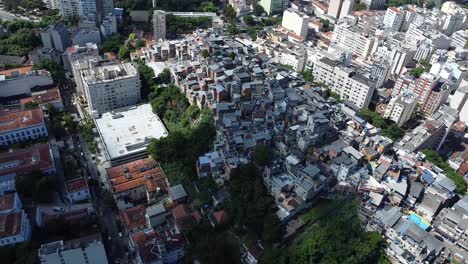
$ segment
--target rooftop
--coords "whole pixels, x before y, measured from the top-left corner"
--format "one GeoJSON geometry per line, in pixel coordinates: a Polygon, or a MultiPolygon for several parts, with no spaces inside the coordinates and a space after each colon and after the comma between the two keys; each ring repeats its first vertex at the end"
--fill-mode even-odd
{"type": "Polygon", "coordinates": [[[33,171],[37,170],[44,171],[49,169],[54,168],[54,163],[52,158],[52,154],[50,149],[49,144],[44,144],[40,145],[37,145],[30,148],[18,150],[13,152],[5,153],[0,155],[0,176],[6,175],[14,173],[19,174],[31,173],[33,171]]]}
{"type": "Polygon", "coordinates": [[[159,188],[162,193],[167,193],[167,188],[164,181],[165,177],[158,163],[150,157],[145,159],[129,162],[125,164],[108,168],[106,171],[115,193],[124,192],[145,185],[148,192],[155,192],[159,188]]]}
{"type": "Polygon", "coordinates": [[[87,69],[83,70],[83,74],[85,82],[89,85],[93,85],[99,83],[110,82],[121,79],[125,79],[134,77],[138,77],[138,72],[135,66],[131,63],[125,63],[119,64],[106,65],[87,69]]]}
{"type": "Polygon", "coordinates": [[[14,208],[15,198],[16,193],[10,193],[0,197],[0,212],[6,211],[10,210],[14,208]]]}
{"type": "Polygon", "coordinates": [[[70,180],[66,182],[66,185],[67,193],[73,193],[79,191],[84,190],[88,188],[87,182],[85,178],[78,178],[76,179],[70,180]]]}
{"type": "Polygon", "coordinates": [[[167,136],[168,132],[163,123],[157,115],[153,113],[152,109],[150,104],[142,104],[142,105],[119,109],[114,111],[105,113],[99,118],[95,120],[97,128],[104,143],[110,158],[113,159],[134,153],[146,151],[146,147],[150,142],[151,139],[158,139],[167,136]]]}
{"type": "Polygon", "coordinates": [[[134,207],[121,211],[121,212],[124,222],[127,227],[127,229],[133,229],[142,226],[146,225],[146,219],[145,214],[146,216],[146,211],[145,206],[141,205],[139,206],[134,207]]]}
{"type": "Polygon", "coordinates": [[[21,231],[21,226],[23,214],[23,211],[17,211],[19,212],[15,212],[8,214],[4,215],[0,215],[0,238],[9,237],[9,236],[13,236],[20,233],[21,231]]]}
{"type": "Polygon", "coordinates": [[[49,103],[57,102],[61,102],[62,100],[60,92],[58,88],[52,88],[54,89],[50,89],[36,92],[32,93],[31,97],[20,99],[20,104],[23,105],[27,103],[28,102],[34,102],[42,106],[42,105],[46,105],[49,103]]]}
{"type": "Polygon", "coordinates": [[[43,113],[41,109],[37,108],[37,109],[17,111],[0,115],[0,133],[7,132],[19,129],[22,129],[39,125],[44,123],[44,118],[43,113]]]}

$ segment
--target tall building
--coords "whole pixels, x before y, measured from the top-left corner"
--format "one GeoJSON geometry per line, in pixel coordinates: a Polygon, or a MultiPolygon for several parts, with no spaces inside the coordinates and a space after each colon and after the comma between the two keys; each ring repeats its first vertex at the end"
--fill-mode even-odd
{"type": "Polygon", "coordinates": [[[451,45],[452,46],[456,48],[463,49],[467,47],[468,39],[468,30],[464,29],[466,30],[460,30],[453,33],[451,37],[452,40],[451,45]]]}
{"type": "Polygon", "coordinates": [[[100,235],[96,234],[64,242],[63,240],[58,241],[42,245],[38,251],[40,263],[45,264],[60,264],[95,263],[108,264],[106,253],[100,235]]]}
{"type": "Polygon", "coordinates": [[[115,15],[109,15],[105,17],[104,17],[102,22],[100,26],[100,30],[103,37],[106,38],[116,33],[117,33],[117,19],[115,15]]]}
{"type": "Polygon", "coordinates": [[[418,101],[417,95],[411,92],[406,92],[402,94],[392,98],[387,106],[383,117],[392,120],[400,127],[404,125],[411,117],[413,111],[417,105],[418,101]]]}
{"type": "Polygon", "coordinates": [[[155,10],[153,15],[153,19],[154,39],[156,40],[165,39],[166,37],[166,15],[165,11],[161,10],[155,10]]]}
{"type": "Polygon", "coordinates": [[[283,16],[282,22],[282,26],[288,30],[293,32],[298,35],[305,38],[307,37],[308,31],[309,16],[305,15],[304,13],[298,12],[297,12],[291,8],[284,11],[283,16]]]}
{"type": "Polygon", "coordinates": [[[383,21],[384,27],[390,29],[394,31],[399,31],[402,26],[405,19],[405,12],[400,6],[399,8],[395,7],[389,7],[386,11],[385,16],[383,21]]]}
{"type": "Polygon", "coordinates": [[[450,102],[450,107],[455,109],[459,111],[460,113],[460,121],[467,123],[468,123],[468,102],[467,104],[468,98],[468,81],[464,80],[463,79],[458,88],[452,96],[450,102]]]}
{"type": "Polygon", "coordinates": [[[386,8],[386,4],[387,0],[364,0],[361,2],[368,6],[369,11],[370,10],[384,10],[386,8]]]}
{"type": "Polygon", "coordinates": [[[81,77],[83,81],[85,96],[89,105],[91,110],[96,114],[101,114],[117,108],[134,105],[140,101],[140,91],[141,85],[138,72],[135,66],[131,63],[119,64],[109,65],[86,69],[81,72],[81,77]]]}
{"type": "Polygon", "coordinates": [[[64,24],[53,24],[48,26],[41,31],[41,38],[44,49],[45,48],[58,50],[57,51],[63,52],[71,45],[70,33],[64,24]]]}
{"type": "Polygon", "coordinates": [[[99,56],[99,51],[96,43],[86,43],[86,44],[81,46],[77,45],[72,46],[66,49],[62,56],[62,59],[64,63],[64,68],[65,66],[66,70],[73,74],[74,74],[73,70],[72,65],[77,60],[92,56],[92,57],[99,56]]]}
{"type": "Polygon", "coordinates": [[[348,17],[338,21],[335,25],[333,33],[333,39],[336,44],[357,56],[363,57],[367,57],[372,49],[376,37],[371,36],[370,34],[366,33],[365,29],[355,24],[354,20],[348,17]]]}
{"type": "Polygon", "coordinates": [[[113,13],[114,5],[114,0],[95,0],[96,2],[97,14],[102,18],[109,15],[109,14],[113,13]]]}
{"type": "Polygon", "coordinates": [[[347,67],[338,61],[323,57],[313,65],[313,74],[316,82],[322,82],[329,86],[331,90],[339,95],[341,99],[350,101],[360,108],[366,108],[369,104],[373,93],[375,89],[375,82],[363,75],[355,71],[354,67],[347,67]]]}
{"type": "Polygon", "coordinates": [[[339,18],[345,17],[346,16],[350,14],[353,10],[354,4],[355,4],[354,0],[344,0],[342,4],[341,10],[340,11],[339,18]]]}
{"type": "Polygon", "coordinates": [[[260,0],[260,2],[259,4],[264,8],[265,12],[269,15],[279,14],[285,10],[288,6],[289,1],[287,0],[260,0]]]}
{"type": "Polygon", "coordinates": [[[340,16],[341,10],[343,4],[343,0],[330,0],[329,2],[328,15],[336,20],[338,20],[340,16]]]}
{"type": "Polygon", "coordinates": [[[79,16],[80,12],[80,1],[78,0],[57,0],[57,5],[61,15],[65,17],[75,16],[79,16]]]}

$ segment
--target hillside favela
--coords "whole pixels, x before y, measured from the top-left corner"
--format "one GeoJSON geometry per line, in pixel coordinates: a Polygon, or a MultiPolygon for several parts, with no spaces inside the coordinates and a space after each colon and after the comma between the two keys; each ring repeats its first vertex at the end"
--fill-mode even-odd
{"type": "Polygon", "coordinates": [[[0,264],[468,264],[468,1],[420,0],[0,0],[0,264]]]}

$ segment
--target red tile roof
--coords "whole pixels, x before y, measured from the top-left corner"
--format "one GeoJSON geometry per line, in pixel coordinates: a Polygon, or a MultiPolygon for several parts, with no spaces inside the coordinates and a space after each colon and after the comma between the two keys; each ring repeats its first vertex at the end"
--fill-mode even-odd
{"type": "Polygon", "coordinates": [[[22,211],[17,211],[19,212],[16,212],[4,215],[0,215],[0,237],[7,237],[16,235],[20,233],[21,229],[22,215],[23,217],[22,211]]]}
{"type": "Polygon", "coordinates": [[[147,222],[145,217],[146,211],[145,207],[142,205],[134,207],[121,211],[122,216],[127,229],[133,229],[138,227],[145,226],[147,222]]]}
{"type": "Polygon", "coordinates": [[[4,211],[13,209],[14,205],[15,197],[15,193],[9,193],[11,194],[7,194],[1,197],[0,198],[0,211],[4,211]]]}
{"type": "Polygon", "coordinates": [[[158,162],[150,157],[145,159],[142,159],[106,169],[107,174],[111,181],[112,186],[114,189],[115,193],[123,192],[143,186],[145,186],[148,192],[155,192],[159,187],[161,192],[168,193],[167,187],[165,183],[165,176],[162,171],[158,162]]]}
{"type": "Polygon", "coordinates": [[[54,164],[49,144],[44,144],[40,145],[37,145],[30,148],[18,150],[13,152],[5,153],[0,155],[0,176],[1,176],[13,173],[20,174],[25,174],[30,173],[34,171],[45,171],[54,168],[54,164]]]}
{"type": "Polygon", "coordinates": [[[27,66],[25,67],[21,67],[13,69],[6,70],[0,71],[0,75],[4,75],[9,77],[15,74],[25,74],[31,72],[33,70],[33,66],[27,66]]]}
{"type": "Polygon", "coordinates": [[[4,113],[0,115],[0,133],[4,132],[8,132],[13,130],[22,129],[30,127],[39,125],[44,123],[44,117],[43,113],[41,109],[37,108],[37,109],[18,111],[13,112],[9,113],[4,113]]]}
{"type": "Polygon", "coordinates": [[[223,210],[215,212],[214,211],[213,215],[216,220],[217,224],[221,225],[226,223],[228,222],[228,218],[227,213],[223,210]]]}
{"type": "Polygon", "coordinates": [[[61,102],[62,100],[60,92],[58,88],[54,88],[42,91],[33,93],[31,97],[20,99],[20,105],[24,105],[28,102],[35,102],[39,104],[41,106],[46,105],[49,103],[57,102],[61,102]]]}
{"type": "Polygon", "coordinates": [[[67,193],[73,193],[79,191],[84,190],[88,188],[88,186],[87,182],[85,178],[80,178],[76,179],[70,180],[66,182],[67,193]]]}
{"type": "Polygon", "coordinates": [[[201,217],[197,211],[193,212],[191,208],[186,204],[182,204],[175,207],[172,211],[172,213],[177,225],[180,229],[185,229],[189,228],[194,224],[199,221],[201,217]]]}
{"type": "Polygon", "coordinates": [[[158,235],[155,231],[154,229],[150,231],[152,232],[142,231],[140,231],[135,233],[130,236],[134,244],[134,245],[139,246],[145,244],[146,242],[155,238],[159,236],[158,235]]]}

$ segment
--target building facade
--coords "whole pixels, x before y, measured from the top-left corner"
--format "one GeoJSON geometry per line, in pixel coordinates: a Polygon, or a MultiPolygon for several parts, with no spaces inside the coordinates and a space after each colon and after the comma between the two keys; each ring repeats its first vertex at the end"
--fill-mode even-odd
{"type": "Polygon", "coordinates": [[[91,110],[99,114],[110,111],[117,108],[134,105],[139,102],[141,98],[140,93],[141,85],[138,72],[135,66],[131,63],[125,63],[121,64],[109,65],[87,69],[82,71],[83,84],[86,98],[91,110]]]}
{"type": "Polygon", "coordinates": [[[154,39],[158,41],[159,40],[163,39],[163,41],[166,37],[166,15],[165,11],[161,10],[156,10],[153,15],[153,19],[154,39]]]}
{"type": "Polygon", "coordinates": [[[35,108],[37,109],[18,111],[4,114],[0,116],[0,123],[7,124],[0,127],[0,146],[8,146],[14,144],[18,142],[26,141],[48,136],[47,129],[45,124],[43,112],[40,108],[35,108]]]}
{"type": "Polygon", "coordinates": [[[293,32],[298,35],[305,38],[307,37],[308,31],[309,16],[306,15],[302,13],[297,12],[290,8],[286,10],[283,12],[282,26],[288,30],[293,32]]]}

